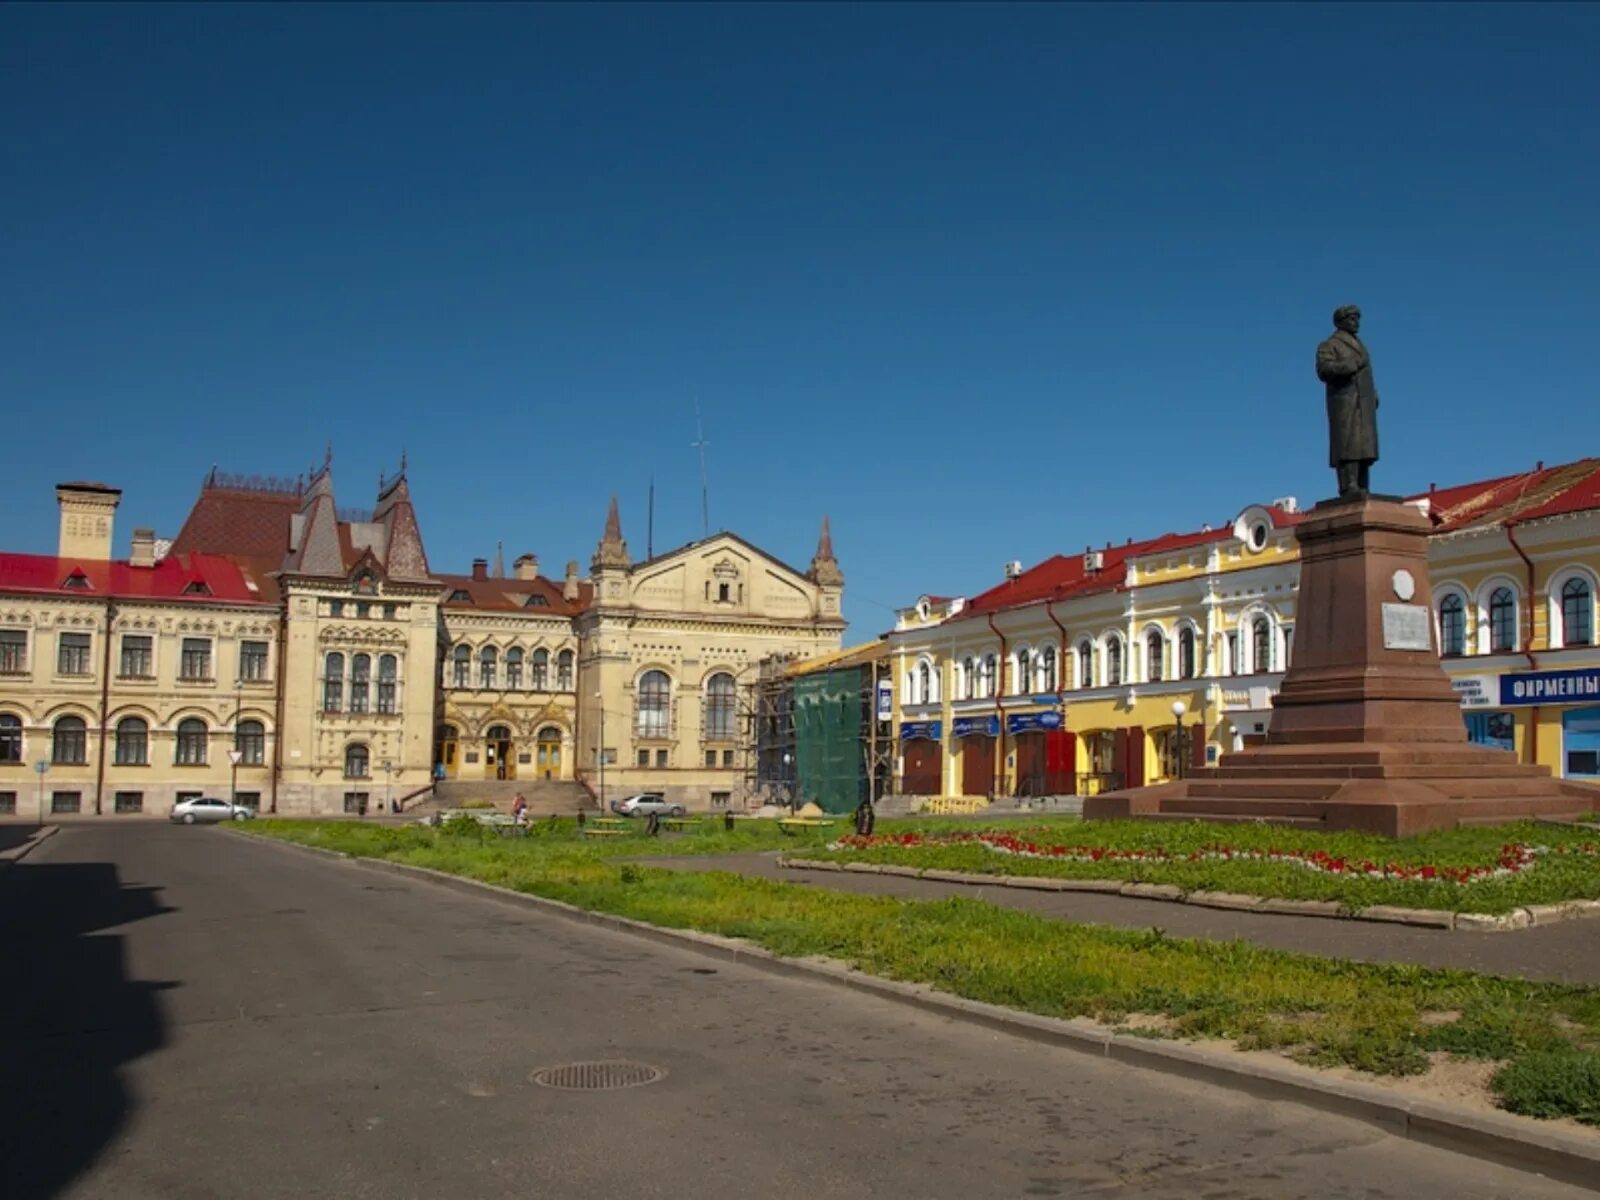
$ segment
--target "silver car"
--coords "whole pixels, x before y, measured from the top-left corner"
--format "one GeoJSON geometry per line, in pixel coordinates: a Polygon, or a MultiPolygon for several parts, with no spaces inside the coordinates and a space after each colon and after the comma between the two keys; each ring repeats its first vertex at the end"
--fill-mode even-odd
{"type": "Polygon", "coordinates": [[[233,820],[240,821],[250,819],[256,814],[249,807],[213,797],[201,796],[180,801],[172,808],[170,820],[176,823],[190,824],[233,820]]]}
{"type": "Polygon", "coordinates": [[[630,817],[655,815],[677,817],[684,816],[686,810],[682,805],[667,802],[661,793],[640,793],[613,804],[614,811],[621,815],[630,817]]]}

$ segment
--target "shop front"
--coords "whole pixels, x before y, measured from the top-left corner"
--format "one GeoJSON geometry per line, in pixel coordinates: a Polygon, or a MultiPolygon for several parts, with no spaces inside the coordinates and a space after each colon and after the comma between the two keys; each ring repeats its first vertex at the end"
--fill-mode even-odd
{"type": "Polygon", "coordinates": [[[932,796],[941,794],[943,761],[942,746],[942,721],[907,722],[900,729],[902,762],[901,790],[904,794],[932,796]]]}
{"type": "Polygon", "coordinates": [[[1015,759],[1013,794],[1019,797],[1070,795],[1075,793],[1076,736],[1062,727],[1064,722],[1060,712],[1050,711],[1038,713],[1011,714],[1006,717],[1006,730],[1013,740],[1015,759]]]}
{"type": "Polygon", "coordinates": [[[952,722],[953,735],[960,749],[962,780],[962,794],[966,796],[991,796],[995,791],[997,739],[1000,731],[999,717],[992,716],[959,718],[952,722]]]}

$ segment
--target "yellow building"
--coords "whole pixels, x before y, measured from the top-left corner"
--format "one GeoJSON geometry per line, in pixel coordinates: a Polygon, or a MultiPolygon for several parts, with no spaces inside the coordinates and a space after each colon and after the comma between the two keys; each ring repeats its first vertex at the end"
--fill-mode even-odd
{"type": "Polygon", "coordinates": [[[477,791],[508,801],[507,789],[546,789],[573,799],[605,790],[660,790],[691,807],[740,804],[753,770],[747,714],[758,661],[776,653],[808,656],[839,646],[842,580],[826,525],[810,571],[800,573],[731,534],[721,534],[634,566],[627,557],[615,501],[588,580],[570,562],[560,583],[542,577],[532,554],[517,559],[511,577],[479,560],[467,576],[431,572],[404,470],[380,487],[371,513],[340,513],[335,504],[330,458],[304,478],[284,481],[208,476],[181,530],[168,545],[137,529],[129,560],[111,559],[118,489],[94,483],[60,485],[57,555],[0,555],[0,815],[162,813],[186,795],[231,795],[264,811],[310,815],[377,812],[415,800],[442,783],[457,799],[477,791]]]}
{"type": "MultiPolygon", "coordinates": [[[[1086,794],[1155,782],[1265,736],[1273,698],[1292,652],[1299,551],[1292,530],[1302,517],[1293,498],[1248,507],[1226,525],[1055,557],[1028,570],[1009,563],[1002,584],[968,600],[924,602],[902,614],[890,639],[895,665],[900,788],[909,794],[963,796],[1086,794]]],[[[1595,646],[1593,600],[1600,560],[1600,460],[1586,461],[1412,497],[1437,526],[1430,547],[1441,651],[1464,699],[1469,737],[1510,748],[1569,777],[1600,776],[1600,659],[1595,646]]]]}

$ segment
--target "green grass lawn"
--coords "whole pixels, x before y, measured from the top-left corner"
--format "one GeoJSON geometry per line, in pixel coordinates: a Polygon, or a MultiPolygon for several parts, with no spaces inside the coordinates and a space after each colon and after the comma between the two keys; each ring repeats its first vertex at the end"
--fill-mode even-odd
{"type": "MultiPolygon", "coordinates": [[[[1187,891],[1216,891],[1294,899],[1335,900],[1351,910],[1382,905],[1502,914],[1518,906],[1600,898],[1600,855],[1554,853],[1541,856],[1532,870],[1506,878],[1484,878],[1467,882],[1381,879],[1316,872],[1294,863],[1254,861],[1074,862],[1002,854],[977,843],[955,843],[902,847],[890,844],[805,855],[830,860],[888,863],[980,873],[1122,880],[1176,885],[1187,891]]],[[[936,839],[943,832],[1001,831],[1039,844],[1130,850],[1161,850],[1178,858],[1219,844],[1239,850],[1320,851],[1351,861],[1447,868],[1494,864],[1507,843],[1558,848],[1600,847],[1600,832],[1527,823],[1432,833],[1401,841],[1357,833],[1323,833],[1276,826],[1138,822],[1079,822],[1060,818],[1054,821],[883,823],[881,835],[915,830],[936,839]]]]}
{"type": "Polygon", "coordinates": [[[1600,989],[1545,984],[1406,966],[1372,966],[1265,949],[1245,943],[1172,939],[1156,931],[1129,931],[1064,923],[964,899],[917,901],[847,894],[713,872],[670,872],[620,858],[694,848],[725,852],[804,843],[749,823],[731,834],[712,829],[685,839],[580,841],[571,822],[540,826],[529,838],[503,839],[463,826],[450,830],[262,820],[250,832],[351,853],[426,866],[658,925],[742,937],[784,956],[826,955],[882,977],[927,983],[954,994],[1054,1017],[1090,1017],[1116,1026],[1140,1016],[1160,1018],[1159,1036],[1227,1038],[1243,1048],[1278,1050],[1311,1065],[1345,1065],[1373,1073],[1400,1075],[1426,1070],[1430,1050],[1504,1063],[1494,1084],[1501,1103],[1514,1111],[1600,1123],[1600,989]]]}

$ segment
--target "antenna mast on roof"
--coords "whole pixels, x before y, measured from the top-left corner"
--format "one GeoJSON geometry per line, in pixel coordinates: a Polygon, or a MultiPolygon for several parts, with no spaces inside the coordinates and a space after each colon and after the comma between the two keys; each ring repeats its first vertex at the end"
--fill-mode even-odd
{"type": "Polygon", "coordinates": [[[698,449],[702,487],[703,537],[709,537],[709,515],[708,480],[705,449],[709,443],[704,438],[699,404],[696,399],[695,407],[697,440],[690,445],[698,449]]]}
{"type": "Polygon", "coordinates": [[[649,482],[647,512],[647,549],[646,557],[649,561],[654,558],[653,549],[653,522],[654,500],[654,480],[652,475],[649,482]]]}

